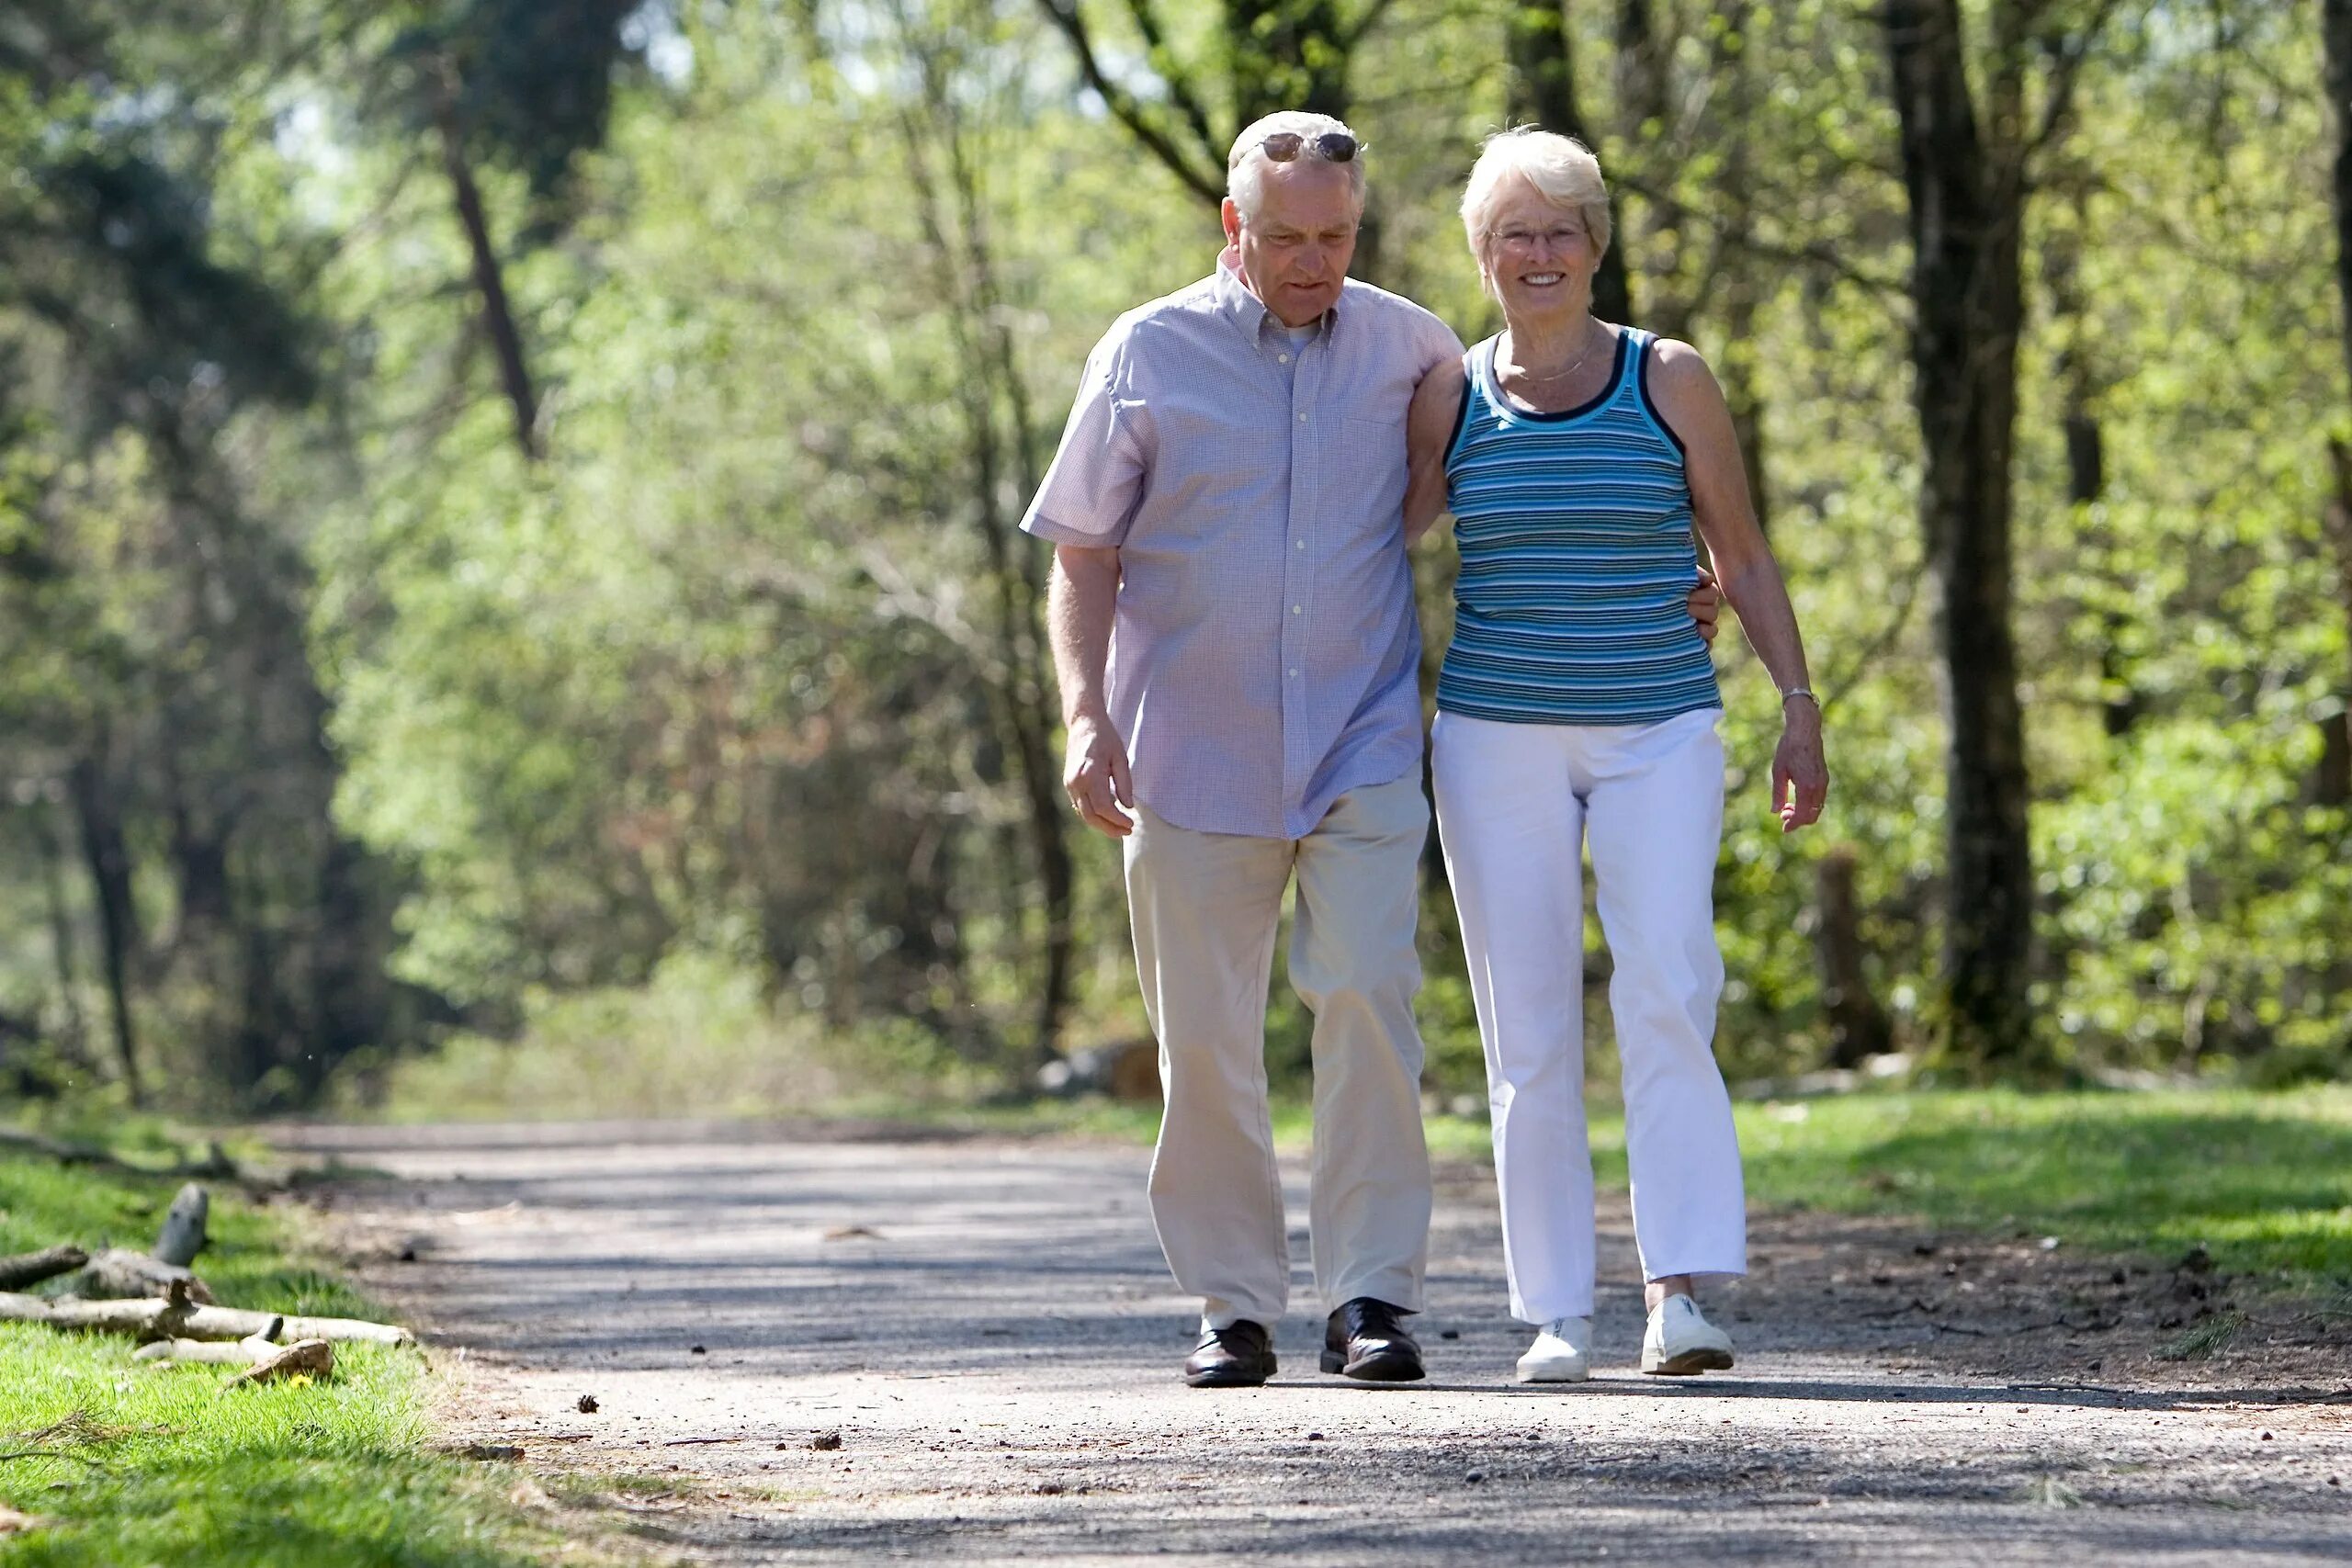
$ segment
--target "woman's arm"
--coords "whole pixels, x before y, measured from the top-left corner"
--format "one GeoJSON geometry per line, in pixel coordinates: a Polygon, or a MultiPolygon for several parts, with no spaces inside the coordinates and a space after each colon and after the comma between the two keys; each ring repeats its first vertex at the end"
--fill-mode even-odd
{"type": "Polygon", "coordinates": [[[1427,372],[1414,393],[1408,412],[1408,479],[1404,506],[1405,533],[1408,547],[1419,538],[1446,509],[1445,460],[1459,413],[1466,379],[1459,358],[1447,358],[1427,372]]]}
{"type": "MultiPolygon", "coordinates": [[[[1708,547],[1724,595],[1736,611],[1749,642],[1782,693],[1809,692],[1809,676],[1799,627],[1779,569],[1752,508],[1734,426],[1721,390],[1702,357],[1687,344],[1662,340],[1654,346],[1649,387],[1660,415],[1685,447],[1686,472],[1699,533],[1708,547]]],[[[1783,696],[1783,732],[1773,763],[1771,804],[1788,831],[1818,819],[1828,786],[1817,700],[1802,694],[1783,696]]]]}

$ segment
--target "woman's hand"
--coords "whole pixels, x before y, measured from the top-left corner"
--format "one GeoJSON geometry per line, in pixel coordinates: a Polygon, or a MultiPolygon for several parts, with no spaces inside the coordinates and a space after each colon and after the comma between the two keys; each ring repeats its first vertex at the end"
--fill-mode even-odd
{"type": "Polygon", "coordinates": [[[1787,833],[1816,822],[1825,807],[1829,780],[1824,751],[1820,710],[1810,695],[1797,694],[1783,700],[1783,732],[1777,746],[1771,770],[1771,802],[1787,833]]]}

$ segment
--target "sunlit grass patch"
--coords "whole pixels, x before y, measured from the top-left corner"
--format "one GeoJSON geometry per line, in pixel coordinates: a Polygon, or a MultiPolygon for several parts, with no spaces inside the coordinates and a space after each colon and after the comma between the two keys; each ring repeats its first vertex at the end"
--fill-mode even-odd
{"type": "Polygon", "coordinates": [[[2222,1268],[2278,1271],[2306,1278],[2352,1277],[2352,1090],[2307,1088],[2283,1091],[2142,1091],[2034,1095],[2000,1091],[1861,1095],[1739,1108],[1739,1125],[1751,1196],[1765,1202],[1857,1213],[1906,1213],[1943,1224],[1984,1231],[2027,1231],[2086,1248],[2178,1256],[2201,1244],[2222,1268]]]}
{"type": "MultiPolygon", "coordinates": [[[[288,1568],[379,1564],[402,1568],[494,1568],[534,1562],[560,1543],[509,1504],[494,1472],[433,1455],[426,1447],[427,1372],[416,1350],[342,1344],[334,1377],[318,1382],[223,1390],[228,1369],[135,1364],[131,1341],[120,1336],[71,1336],[34,1325],[0,1325],[0,1502],[48,1521],[46,1527],[0,1540],[0,1565],[247,1564],[288,1568]]],[[[61,1168],[48,1160],[0,1156],[0,1254],[64,1242],[145,1247],[177,1181],[61,1168]]],[[[210,1245],[197,1266],[225,1303],[286,1313],[377,1315],[369,1303],[303,1258],[289,1218],[250,1208],[215,1189],[210,1245]]]]}

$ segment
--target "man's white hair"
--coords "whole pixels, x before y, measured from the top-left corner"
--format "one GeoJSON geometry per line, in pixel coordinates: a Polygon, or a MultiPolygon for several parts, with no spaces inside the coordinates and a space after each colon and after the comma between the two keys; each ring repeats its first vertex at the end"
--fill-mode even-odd
{"type": "Polygon", "coordinates": [[[1532,126],[1522,126],[1498,132],[1487,139],[1467,181],[1460,209],[1471,250],[1487,284],[1487,244],[1494,231],[1494,211],[1510,180],[1523,179],[1552,204],[1580,215],[1599,254],[1607,250],[1612,231],[1608,192],[1597,158],[1578,141],[1532,126]]]}
{"type": "MultiPolygon", "coordinates": [[[[1310,140],[1329,133],[1355,135],[1343,122],[1329,115],[1299,110],[1283,110],[1263,117],[1242,130],[1229,151],[1227,192],[1245,221],[1254,216],[1260,206],[1265,172],[1273,165],[1261,145],[1269,136],[1286,131],[1295,132],[1310,140]]],[[[1360,210],[1364,199],[1366,175],[1360,138],[1357,155],[1340,166],[1346,171],[1354,202],[1360,210]]],[[[1312,152],[1302,151],[1301,159],[1320,157],[1312,152]]]]}

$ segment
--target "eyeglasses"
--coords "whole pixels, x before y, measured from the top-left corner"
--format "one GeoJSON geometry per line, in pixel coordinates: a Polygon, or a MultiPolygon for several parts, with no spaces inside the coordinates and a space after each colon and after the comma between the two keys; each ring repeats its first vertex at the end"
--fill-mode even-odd
{"type": "Polygon", "coordinates": [[[1555,252],[1565,251],[1588,238],[1588,231],[1582,227],[1564,224],[1541,231],[1531,231],[1516,228],[1501,230],[1493,234],[1494,241],[1502,248],[1517,253],[1532,253],[1539,240],[1547,243],[1550,249],[1555,252]]]}
{"type": "Polygon", "coordinates": [[[1330,163],[1344,164],[1352,161],[1364,147],[1353,135],[1344,132],[1326,132],[1310,137],[1297,131],[1279,131],[1267,136],[1259,145],[1269,160],[1277,164],[1293,162],[1310,147],[1317,156],[1330,163]]]}

